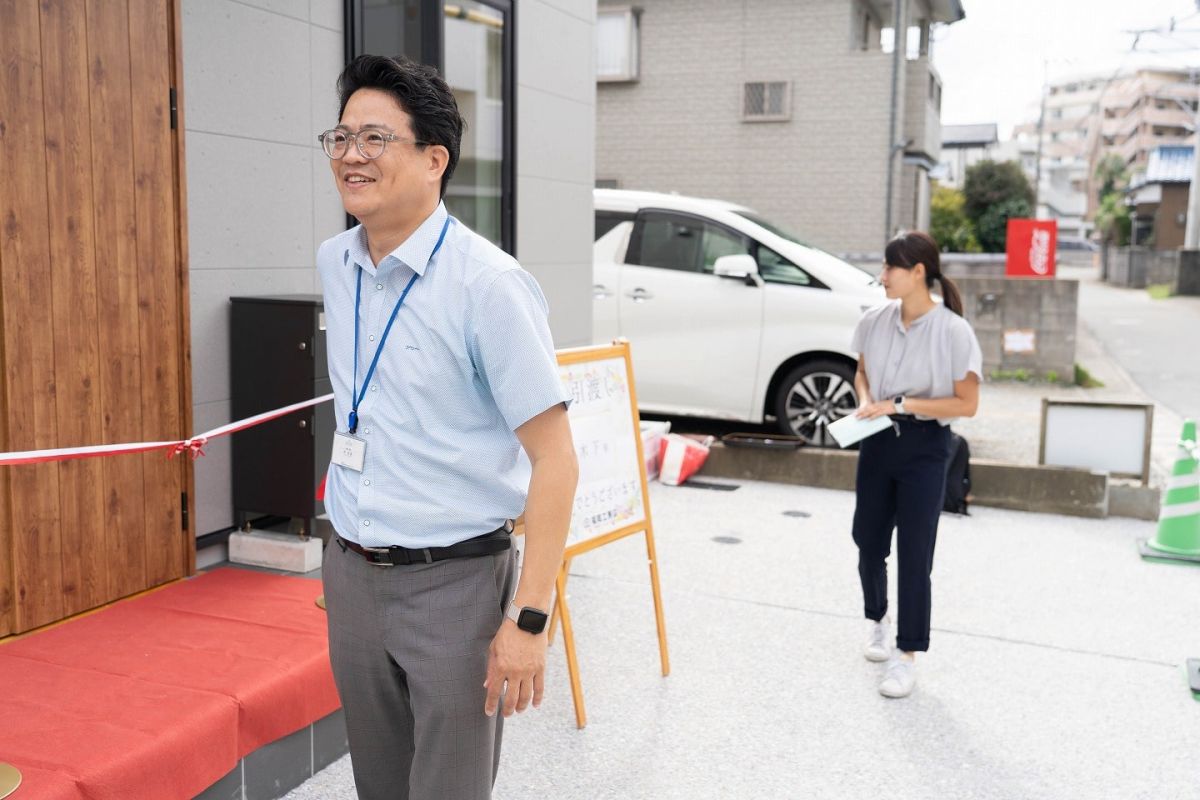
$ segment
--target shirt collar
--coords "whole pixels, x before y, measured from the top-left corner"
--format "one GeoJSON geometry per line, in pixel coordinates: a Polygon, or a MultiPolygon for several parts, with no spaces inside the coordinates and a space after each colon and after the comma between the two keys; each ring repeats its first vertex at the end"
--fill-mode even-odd
{"type": "Polygon", "coordinates": [[[344,254],[344,265],[356,264],[373,277],[380,271],[385,271],[398,264],[407,266],[419,275],[423,275],[427,267],[448,215],[444,202],[439,202],[438,206],[428,218],[402,243],[382,259],[379,265],[375,265],[370,256],[365,227],[359,225],[344,254]]]}
{"type": "Polygon", "coordinates": [[[902,304],[897,301],[895,316],[895,324],[898,330],[903,333],[908,333],[914,328],[923,324],[936,313],[937,313],[941,304],[936,301],[934,307],[911,322],[907,329],[903,323],[902,308],[902,304]]]}

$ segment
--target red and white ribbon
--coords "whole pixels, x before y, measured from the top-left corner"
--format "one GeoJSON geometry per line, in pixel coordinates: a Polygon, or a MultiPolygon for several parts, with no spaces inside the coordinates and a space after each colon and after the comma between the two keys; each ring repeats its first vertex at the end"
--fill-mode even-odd
{"type": "Polygon", "coordinates": [[[221,426],[185,440],[130,443],[0,453],[0,466],[30,464],[165,450],[169,459],[187,451],[194,459],[204,455],[203,448],[210,440],[241,431],[332,399],[334,394],[327,394],[322,396],[263,413],[221,426]]]}

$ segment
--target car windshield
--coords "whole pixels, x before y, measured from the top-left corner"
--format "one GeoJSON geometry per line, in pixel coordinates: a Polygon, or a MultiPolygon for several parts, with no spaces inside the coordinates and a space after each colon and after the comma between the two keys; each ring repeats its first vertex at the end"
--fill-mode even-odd
{"type": "Polygon", "coordinates": [[[872,281],[876,280],[876,274],[867,268],[851,262],[844,261],[803,240],[793,233],[765,219],[753,211],[734,209],[733,212],[775,235],[813,251],[828,259],[832,259],[843,264],[850,264],[868,276],[872,281]]]}

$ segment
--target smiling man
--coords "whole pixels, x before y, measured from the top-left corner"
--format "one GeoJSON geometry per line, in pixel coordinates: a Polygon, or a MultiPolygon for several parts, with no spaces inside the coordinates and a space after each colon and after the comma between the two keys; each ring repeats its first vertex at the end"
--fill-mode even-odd
{"type": "Polygon", "coordinates": [[[346,210],[362,223],[322,244],[317,261],[325,295],[328,363],[338,420],[325,500],[336,534],[326,550],[323,568],[332,670],[344,708],[357,791],[362,799],[464,800],[490,797],[499,761],[502,719],[542,701],[547,613],[570,519],[578,470],[566,412],[568,396],[558,377],[544,297],[536,282],[513,259],[449,215],[442,200],[458,159],[463,122],[449,88],[433,69],[401,58],[359,56],[339,78],[340,124],[319,136],[346,210]],[[520,579],[511,521],[525,511],[526,547],[520,579]]]}

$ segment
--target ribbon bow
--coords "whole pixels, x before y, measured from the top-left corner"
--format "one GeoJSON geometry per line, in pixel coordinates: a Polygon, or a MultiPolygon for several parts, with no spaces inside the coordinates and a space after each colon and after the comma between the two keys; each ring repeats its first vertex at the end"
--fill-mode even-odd
{"type": "Polygon", "coordinates": [[[201,436],[186,440],[174,445],[168,452],[168,459],[172,459],[176,456],[185,452],[190,452],[192,459],[195,460],[205,455],[203,448],[207,443],[209,439],[205,436],[201,436]]]}

